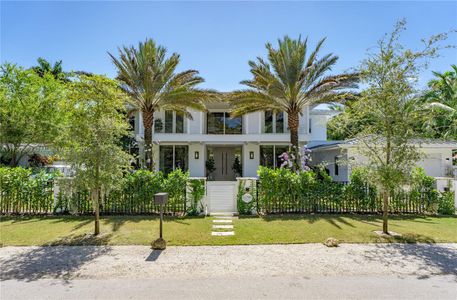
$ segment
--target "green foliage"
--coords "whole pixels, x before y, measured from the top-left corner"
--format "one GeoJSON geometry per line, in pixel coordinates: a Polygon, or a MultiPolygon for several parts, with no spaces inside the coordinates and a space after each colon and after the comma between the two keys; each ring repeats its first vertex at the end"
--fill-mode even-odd
{"type": "Polygon", "coordinates": [[[237,209],[239,214],[244,215],[249,215],[253,213],[257,209],[256,204],[257,206],[257,190],[256,181],[252,179],[243,179],[239,181],[237,196],[237,209]],[[248,192],[252,197],[252,201],[248,202],[243,201],[242,196],[248,192]]]}
{"type": "Polygon", "coordinates": [[[371,182],[369,169],[361,167],[351,169],[350,184],[346,188],[346,193],[349,197],[351,202],[358,201],[358,204],[364,209],[373,210],[376,208],[377,192],[376,186],[371,182]]]}
{"type": "Polygon", "coordinates": [[[205,80],[198,75],[197,70],[186,70],[182,72],[175,72],[181,59],[178,54],[174,53],[167,57],[167,49],[157,44],[150,38],[144,42],[140,42],[137,48],[124,46],[119,49],[119,57],[109,54],[118,72],[118,80],[122,83],[121,87],[128,96],[127,100],[135,109],[142,112],[145,138],[145,161],[149,170],[153,171],[152,142],[152,131],[154,120],[154,112],[160,110],[172,110],[181,113],[187,117],[192,117],[186,109],[205,110],[204,101],[216,99],[218,94],[214,91],[196,88],[205,80]]]}
{"type": "Polygon", "coordinates": [[[31,70],[27,70],[12,64],[5,63],[0,66],[0,151],[1,161],[12,166],[17,166],[20,159],[26,155],[33,153],[38,144],[52,144],[61,132],[63,123],[65,119],[65,111],[62,106],[66,91],[63,84],[57,80],[50,74],[46,73],[41,77],[31,70]]]}
{"type": "Polygon", "coordinates": [[[187,182],[189,177],[189,172],[184,172],[180,169],[176,169],[167,175],[166,179],[165,179],[163,188],[164,192],[169,193],[169,201],[168,206],[173,210],[177,210],[181,203],[186,203],[186,196],[185,198],[187,182]]]}
{"type": "Polygon", "coordinates": [[[438,211],[439,214],[448,215],[454,215],[456,211],[455,206],[455,191],[451,192],[449,191],[441,194],[439,198],[439,202],[438,211]]]}
{"type": "Polygon", "coordinates": [[[191,179],[189,180],[188,181],[188,186],[190,194],[190,206],[187,211],[187,214],[193,216],[198,215],[203,209],[201,201],[203,198],[205,194],[205,181],[201,179],[191,179]]]}
{"type": "MultiPolygon", "coordinates": [[[[264,213],[322,212],[340,212],[379,213],[383,210],[381,195],[372,181],[370,170],[366,168],[355,168],[352,173],[350,184],[346,185],[329,180],[325,177],[320,177],[318,173],[311,171],[297,173],[287,169],[272,169],[261,166],[258,173],[259,177],[259,210],[264,213]]],[[[416,170],[412,177],[410,190],[397,188],[391,192],[391,200],[388,208],[390,212],[401,213],[428,213],[435,214],[444,210],[449,204],[448,195],[440,194],[434,187],[434,179],[424,175],[421,170],[416,170]]]]}
{"type": "Polygon", "coordinates": [[[236,177],[242,176],[242,165],[238,156],[236,156],[234,162],[232,166],[232,170],[234,171],[236,177]]]}
{"type": "Polygon", "coordinates": [[[83,188],[93,191],[109,190],[117,181],[121,179],[123,174],[129,167],[130,156],[124,152],[119,142],[122,136],[127,134],[128,124],[123,113],[125,105],[125,97],[118,88],[117,82],[102,76],[80,76],[77,80],[67,85],[70,89],[66,108],[69,113],[67,129],[60,141],[64,151],[64,158],[76,168],[76,182],[83,188]]]}
{"type": "Polygon", "coordinates": [[[357,74],[328,75],[328,73],[338,60],[338,56],[331,54],[321,55],[321,49],[324,43],[325,39],[320,40],[312,51],[308,53],[308,39],[294,39],[287,36],[279,40],[277,49],[269,43],[266,44],[268,59],[259,58],[255,61],[248,61],[253,78],[240,82],[249,88],[243,90],[235,91],[227,95],[227,98],[233,105],[232,116],[239,116],[253,112],[270,110],[279,112],[283,111],[288,113],[288,123],[291,133],[291,144],[298,147],[298,134],[299,120],[298,116],[306,107],[323,103],[339,102],[352,96],[346,89],[356,87],[357,74]]]}
{"type": "Polygon", "coordinates": [[[214,158],[213,157],[209,157],[207,161],[205,163],[206,168],[207,176],[212,175],[210,174],[216,170],[214,158]]]}
{"type": "MultiPolygon", "coordinates": [[[[182,171],[178,169],[165,176],[162,172],[152,172],[145,170],[139,170],[127,174],[120,180],[111,189],[102,195],[102,200],[100,204],[100,209],[102,213],[121,214],[134,214],[155,213],[159,213],[159,207],[154,204],[154,194],[161,192],[167,192],[169,195],[168,203],[164,206],[164,212],[172,214],[181,214],[186,212],[185,186],[188,179],[188,173],[182,171]]],[[[62,189],[62,211],[73,213],[86,213],[91,212],[90,194],[76,185],[69,193],[65,193],[65,189],[62,189]]]]}
{"type": "Polygon", "coordinates": [[[53,210],[53,197],[52,180],[60,174],[58,172],[48,173],[41,171],[35,174],[32,174],[32,170],[19,167],[12,168],[4,167],[0,167],[0,212],[5,213],[20,213],[26,210],[36,214],[45,213],[51,213],[53,210]]]}
{"type": "Polygon", "coordinates": [[[40,77],[44,77],[48,74],[52,76],[56,79],[65,82],[69,81],[68,80],[68,74],[63,71],[62,65],[62,61],[56,61],[53,66],[52,64],[45,59],[41,57],[40,56],[37,60],[38,65],[34,67],[32,67],[32,70],[37,73],[40,77]]]}
{"type": "Polygon", "coordinates": [[[424,95],[422,99],[424,101],[425,107],[430,113],[422,124],[425,126],[421,126],[427,136],[434,138],[449,138],[457,140],[457,66],[452,64],[452,70],[443,73],[433,72],[436,78],[432,80],[428,83],[429,90],[424,95]]]}

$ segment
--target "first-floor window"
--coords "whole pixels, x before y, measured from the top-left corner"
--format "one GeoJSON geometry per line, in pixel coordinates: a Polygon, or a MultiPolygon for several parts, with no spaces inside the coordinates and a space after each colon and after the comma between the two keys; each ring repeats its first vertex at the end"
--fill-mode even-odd
{"type": "Polygon", "coordinates": [[[334,175],[337,176],[339,175],[339,169],[338,160],[338,156],[335,156],[334,161],[334,175]]]}
{"type": "Polygon", "coordinates": [[[188,168],[188,146],[184,145],[178,145],[174,146],[170,145],[171,146],[160,146],[159,152],[160,158],[160,170],[166,174],[167,174],[178,168],[186,172],[188,168]]]}
{"type": "Polygon", "coordinates": [[[261,145],[260,148],[260,165],[272,168],[279,168],[283,162],[279,157],[279,156],[288,151],[288,146],[282,145],[261,145]]]}

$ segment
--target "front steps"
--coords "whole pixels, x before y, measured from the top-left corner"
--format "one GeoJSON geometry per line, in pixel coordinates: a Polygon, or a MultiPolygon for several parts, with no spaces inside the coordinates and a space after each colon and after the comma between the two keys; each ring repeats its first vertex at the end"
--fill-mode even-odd
{"type": "Polygon", "coordinates": [[[233,223],[233,219],[235,218],[233,213],[213,213],[210,215],[214,216],[211,234],[213,236],[231,236],[235,235],[233,223]]]}

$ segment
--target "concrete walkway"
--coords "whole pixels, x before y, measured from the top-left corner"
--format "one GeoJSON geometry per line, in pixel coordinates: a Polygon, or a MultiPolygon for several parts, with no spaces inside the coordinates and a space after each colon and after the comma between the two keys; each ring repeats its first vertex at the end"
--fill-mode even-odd
{"type": "Polygon", "coordinates": [[[234,227],[233,222],[234,217],[233,213],[220,213],[218,214],[213,214],[214,220],[213,218],[213,222],[211,234],[213,236],[231,236],[235,235],[234,227]]]}
{"type": "Polygon", "coordinates": [[[146,298],[246,298],[323,298],[425,299],[457,299],[457,244],[419,244],[415,245],[393,244],[344,244],[337,248],[328,248],[319,244],[300,245],[272,245],[204,247],[170,247],[161,253],[142,246],[86,247],[10,247],[0,248],[1,299],[48,298],[76,298],[82,293],[80,299],[96,295],[100,298],[128,298],[137,299],[146,298]]]}

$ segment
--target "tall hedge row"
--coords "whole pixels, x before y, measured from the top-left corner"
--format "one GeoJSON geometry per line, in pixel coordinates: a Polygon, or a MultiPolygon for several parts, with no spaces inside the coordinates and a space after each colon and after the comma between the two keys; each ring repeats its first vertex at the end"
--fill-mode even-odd
{"type": "MultiPolygon", "coordinates": [[[[332,181],[330,177],[323,174],[319,174],[312,171],[296,173],[284,168],[274,169],[260,167],[259,172],[258,205],[260,213],[343,213],[347,212],[366,213],[378,213],[382,211],[382,200],[375,186],[368,183],[364,169],[355,170],[352,175],[350,184],[344,184],[332,181]]],[[[434,187],[434,179],[419,172],[409,189],[400,188],[392,192],[389,208],[390,212],[397,213],[437,213],[454,214],[453,192],[439,193],[434,187]]]]}
{"type": "MultiPolygon", "coordinates": [[[[47,174],[43,172],[33,175],[31,169],[17,168],[0,168],[0,213],[4,214],[13,213],[19,214],[24,213],[58,213],[89,214],[93,212],[93,207],[88,192],[75,185],[74,181],[68,178],[57,177],[58,174],[47,174]]],[[[140,214],[157,213],[160,208],[154,204],[153,198],[155,193],[162,192],[169,192],[169,200],[165,208],[165,213],[181,214],[187,211],[186,194],[186,185],[189,174],[178,169],[165,176],[162,172],[151,172],[142,170],[127,174],[117,185],[113,190],[104,191],[100,202],[101,213],[110,214],[140,214]]]]}

